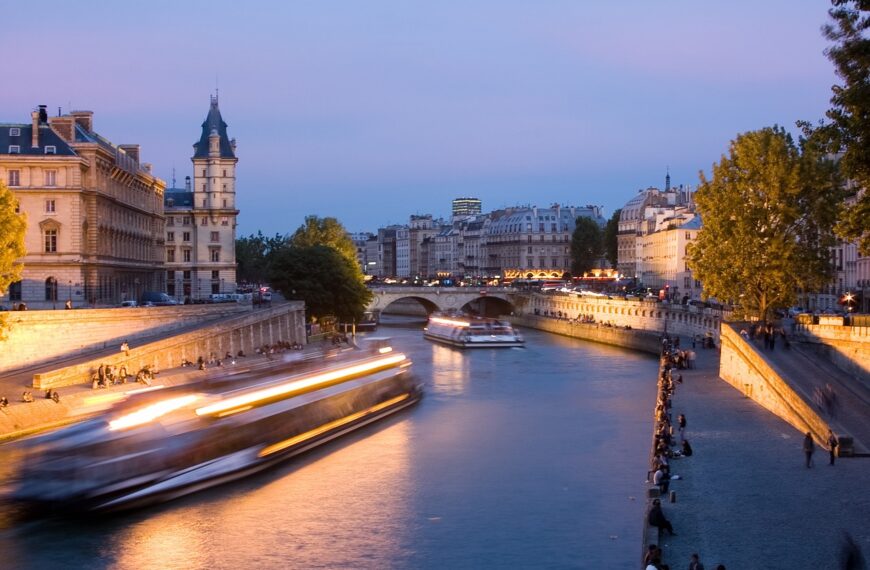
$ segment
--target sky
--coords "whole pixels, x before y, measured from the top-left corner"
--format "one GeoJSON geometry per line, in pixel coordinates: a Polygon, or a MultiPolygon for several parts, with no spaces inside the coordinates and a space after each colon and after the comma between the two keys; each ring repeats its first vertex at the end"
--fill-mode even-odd
{"type": "Polygon", "coordinates": [[[700,171],[708,172],[738,133],[778,124],[796,133],[795,121],[822,119],[836,78],[820,30],[831,4],[823,0],[635,0],[617,2],[524,0],[410,2],[406,0],[242,2],[234,1],[62,2],[0,3],[0,78],[0,122],[27,122],[36,105],[94,111],[95,130],[117,144],[140,143],[141,155],[170,186],[175,169],[178,187],[191,172],[190,157],[216,88],[229,135],[237,139],[239,234],[293,232],[309,214],[337,217],[349,231],[372,231],[389,224],[406,223],[413,213],[449,217],[451,199],[462,196],[480,197],[485,211],[513,205],[599,205],[608,216],[644,187],[662,186],[668,168],[673,184],[697,185],[700,171]]]}

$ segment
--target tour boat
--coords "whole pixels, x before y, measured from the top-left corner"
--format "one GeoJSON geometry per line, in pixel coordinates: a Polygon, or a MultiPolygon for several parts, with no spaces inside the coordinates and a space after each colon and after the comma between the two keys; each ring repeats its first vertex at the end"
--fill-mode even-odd
{"type": "Polygon", "coordinates": [[[410,371],[411,361],[379,339],[371,348],[325,360],[319,369],[293,372],[294,364],[282,364],[261,378],[194,385],[141,392],[88,421],[18,442],[21,465],[11,487],[10,499],[26,506],[55,511],[99,511],[120,510],[168,500],[235,479],[244,477],[417,403],[423,392],[410,371]]]}
{"type": "Polygon", "coordinates": [[[510,323],[496,319],[457,314],[433,313],[430,317],[424,333],[424,338],[456,347],[463,348],[479,348],[520,347],[524,346],[524,340],[518,331],[514,330],[510,323]]]}

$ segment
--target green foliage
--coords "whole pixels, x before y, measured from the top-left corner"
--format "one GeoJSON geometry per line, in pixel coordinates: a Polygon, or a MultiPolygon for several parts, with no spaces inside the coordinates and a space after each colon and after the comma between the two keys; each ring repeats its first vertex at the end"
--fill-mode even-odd
{"type": "MultiPolygon", "coordinates": [[[[17,261],[26,254],[24,239],[26,227],[26,217],[22,214],[16,213],[16,200],[14,194],[0,181],[0,295],[5,294],[10,284],[21,279],[23,265],[17,261]]],[[[0,314],[0,337],[6,325],[5,320],[0,314]]]]}
{"type": "Polygon", "coordinates": [[[321,245],[333,248],[356,266],[358,263],[356,255],[356,247],[343,226],[337,219],[332,217],[320,218],[316,216],[307,216],[303,225],[299,227],[290,239],[293,246],[306,247],[321,245]]]}
{"type": "Polygon", "coordinates": [[[581,276],[595,267],[595,263],[601,256],[603,249],[602,231],[598,224],[591,218],[581,216],[576,219],[575,229],[572,236],[571,247],[572,273],[576,276],[581,276]]]}
{"type": "Polygon", "coordinates": [[[271,267],[270,284],[288,299],[302,299],[305,303],[308,317],[320,318],[329,315],[335,315],[340,322],[348,323],[361,320],[365,309],[372,298],[372,293],[365,287],[355,260],[351,262],[333,248],[324,245],[302,246],[293,246],[277,250],[271,267]]]}
{"type": "Polygon", "coordinates": [[[834,163],[826,159],[821,148],[806,140],[799,149],[785,130],[776,126],[739,135],[731,144],[729,154],[713,165],[712,179],[708,180],[702,171],[696,201],[703,223],[698,239],[688,247],[688,262],[696,278],[703,283],[705,296],[737,304],[746,315],[767,319],[773,309],[793,304],[797,289],[816,290],[830,281],[832,272],[828,248],[836,242],[832,233],[840,191],[840,183],[834,163]]]}
{"type": "Polygon", "coordinates": [[[280,234],[270,238],[265,237],[261,232],[236,239],[237,276],[240,281],[251,283],[264,283],[268,282],[272,260],[277,251],[287,246],[288,238],[280,234]]]}
{"type": "Polygon", "coordinates": [[[832,21],[823,27],[824,36],[835,44],[824,52],[834,65],[836,73],[843,83],[832,87],[831,108],[826,114],[829,121],[813,128],[808,123],[799,123],[810,137],[819,140],[829,152],[841,153],[840,166],[845,176],[853,182],[855,191],[850,200],[843,202],[837,232],[842,238],[851,241],[858,241],[862,254],[870,256],[870,38],[866,37],[870,25],[870,3],[865,0],[832,0],[833,8],[829,11],[832,21]]]}
{"type": "Polygon", "coordinates": [[[612,268],[616,268],[618,263],[618,226],[621,213],[621,209],[617,209],[608,221],[605,227],[603,236],[604,250],[605,256],[612,268]]]}

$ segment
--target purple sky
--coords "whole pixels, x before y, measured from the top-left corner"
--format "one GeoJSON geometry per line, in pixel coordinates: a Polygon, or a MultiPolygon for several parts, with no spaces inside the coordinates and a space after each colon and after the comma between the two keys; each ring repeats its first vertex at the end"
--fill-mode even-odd
{"type": "Polygon", "coordinates": [[[467,195],[482,198],[485,210],[517,204],[598,204],[609,214],[643,187],[662,184],[669,165],[673,183],[697,185],[699,169],[708,171],[737,133],[778,123],[792,130],[797,119],[817,120],[825,114],[835,77],[820,32],[829,4],[823,0],[711,1],[493,1],[383,2],[167,2],[150,0],[146,3],[22,2],[2,6],[0,122],[27,122],[35,105],[94,110],[96,130],[114,142],[142,144],[142,157],[170,184],[174,165],[181,186],[218,76],[222,114],[238,144],[239,233],[293,231],[307,214],[337,216],[350,231],[372,230],[389,223],[405,223],[411,213],[449,214],[450,199],[467,195]]]}

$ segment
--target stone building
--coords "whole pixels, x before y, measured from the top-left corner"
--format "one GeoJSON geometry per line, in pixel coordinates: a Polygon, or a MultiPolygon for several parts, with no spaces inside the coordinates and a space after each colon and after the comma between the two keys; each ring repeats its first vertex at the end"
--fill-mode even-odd
{"type": "Polygon", "coordinates": [[[164,225],[163,206],[165,182],[152,175],[150,164],[140,162],[140,150],[137,144],[116,145],[95,132],[92,111],[77,111],[49,118],[44,105],[31,114],[31,123],[0,123],[0,177],[11,189],[17,200],[20,211],[27,215],[23,279],[10,287],[0,299],[4,304],[15,305],[23,302],[30,308],[63,307],[67,300],[75,306],[116,304],[127,299],[138,299],[144,291],[164,291],[163,252],[164,225]]]}
{"type": "Polygon", "coordinates": [[[686,261],[686,251],[689,244],[696,240],[701,227],[701,217],[685,210],[679,210],[676,214],[659,216],[654,222],[654,226],[637,238],[638,247],[637,264],[638,274],[645,286],[658,290],[664,289],[669,297],[679,300],[686,296],[690,299],[700,299],[701,285],[694,277],[686,261]]]}
{"type": "Polygon", "coordinates": [[[186,177],[185,188],[170,188],[165,193],[166,234],[165,238],[166,256],[166,289],[168,294],[178,299],[202,300],[213,294],[236,293],[236,258],[235,254],[236,222],[239,211],[236,207],[236,141],[228,137],[227,126],[220,113],[217,96],[212,96],[208,114],[202,125],[201,138],[193,146],[193,179],[186,177]]]}

